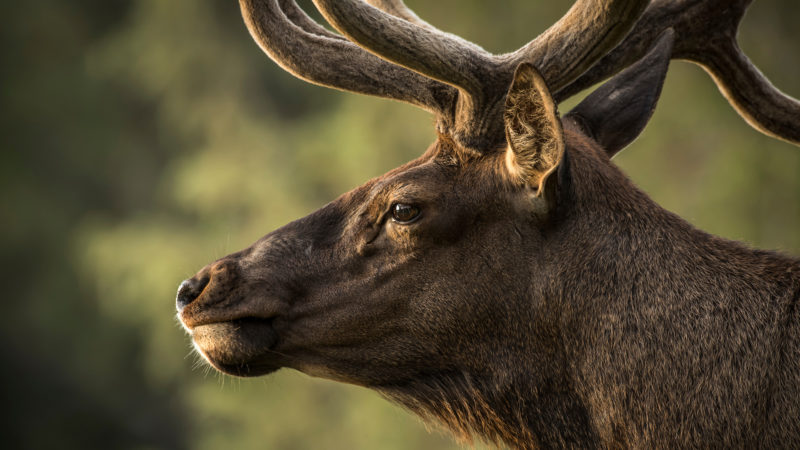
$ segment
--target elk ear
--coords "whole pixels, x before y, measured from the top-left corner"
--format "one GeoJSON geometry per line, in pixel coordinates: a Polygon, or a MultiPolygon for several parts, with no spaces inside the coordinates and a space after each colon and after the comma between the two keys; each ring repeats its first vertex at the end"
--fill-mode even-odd
{"type": "Polygon", "coordinates": [[[643,130],[653,113],[662,88],[672,54],[674,33],[671,28],[662,33],[646,56],[612,78],[588,96],[565,116],[564,120],[572,120],[580,126],[586,134],[590,136],[604,148],[610,158],[636,139],[643,130]]]}
{"type": "Polygon", "coordinates": [[[532,64],[522,63],[517,68],[505,102],[504,120],[505,130],[508,146],[506,157],[507,168],[512,175],[520,179],[529,186],[537,190],[537,195],[541,195],[545,187],[545,182],[558,166],[564,153],[564,136],[556,105],[542,77],[532,64]]]}

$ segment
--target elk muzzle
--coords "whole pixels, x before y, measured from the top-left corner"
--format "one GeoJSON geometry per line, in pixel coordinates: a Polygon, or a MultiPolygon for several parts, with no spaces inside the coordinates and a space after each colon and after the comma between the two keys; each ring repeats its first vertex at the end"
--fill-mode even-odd
{"type": "Polygon", "coordinates": [[[178,290],[176,301],[179,320],[191,336],[196,349],[211,365],[225,373],[241,376],[256,376],[276,370],[282,366],[269,355],[278,338],[273,326],[273,321],[278,312],[277,302],[254,302],[255,292],[254,285],[244,282],[236,258],[228,257],[207,266],[193,277],[182,282],[178,290]]]}

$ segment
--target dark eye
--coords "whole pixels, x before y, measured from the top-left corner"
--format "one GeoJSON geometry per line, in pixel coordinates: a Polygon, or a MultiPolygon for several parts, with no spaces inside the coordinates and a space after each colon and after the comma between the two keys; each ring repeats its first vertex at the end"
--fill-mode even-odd
{"type": "Polygon", "coordinates": [[[419,217],[420,213],[420,208],[416,206],[407,204],[399,203],[395,203],[391,209],[392,217],[396,222],[403,223],[408,223],[412,222],[419,217]]]}

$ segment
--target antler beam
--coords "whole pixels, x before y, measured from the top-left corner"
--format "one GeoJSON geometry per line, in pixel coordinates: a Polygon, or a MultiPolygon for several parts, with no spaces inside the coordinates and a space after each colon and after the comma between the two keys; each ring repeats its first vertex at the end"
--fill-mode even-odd
{"type": "Polygon", "coordinates": [[[622,41],[631,30],[647,7],[649,0],[578,0],[560,20],[531,42],[517,51],[506,56],[513,67],[523,62],[534,62],[552,91],[556,91],[581,75],[622,41]]]}

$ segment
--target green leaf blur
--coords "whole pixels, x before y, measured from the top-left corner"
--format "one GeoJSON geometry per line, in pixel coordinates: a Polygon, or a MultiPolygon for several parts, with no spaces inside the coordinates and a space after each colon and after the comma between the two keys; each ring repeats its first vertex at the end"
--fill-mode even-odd
{"type": "MultiPolygon", "coordinates": [[[[0,430],[7,448],[376,449],[458,449],[445,434],[429,432],[419,420],[368,390],[310,378],[288,369],[263,379],[241,380],[219,375],[199,360],[173,314],[176,285],[210,261],[246,246],[280,225],[311,212],[346,191],[422,153],[434,137],[431,116],[406,105],[319,88],[293,78],[270,61],[251,40],[241,20],[237,2],[218,0],[39,1],[2,3],[2,85],[0,180],[2,185],[0,233],[4,299],[2,319],[2,391],[6,407],[0,430]]],[[[665,207],[711,233],[796,255],[800,254],[800,149],[752,131],[730,108],[706,74],[694,66],[674,60],[657,112],[643,136],[616,159],[632,179],[665,207]]],[[[407,0],[407,4],[428,21],[497,52],[509,51],[532,39],[568,9],[570,1],[407,0]]],[[[800,98],[800,9],[794,0],[760,0],[752,6],[739,37],[744,49],[775,84],[789,95],[800,98]]]]}

